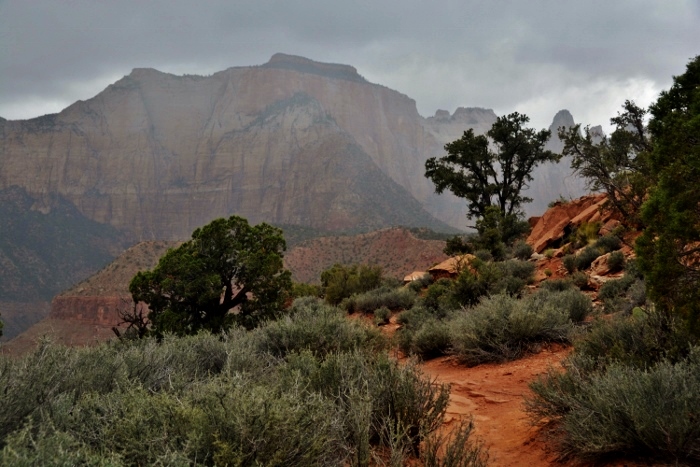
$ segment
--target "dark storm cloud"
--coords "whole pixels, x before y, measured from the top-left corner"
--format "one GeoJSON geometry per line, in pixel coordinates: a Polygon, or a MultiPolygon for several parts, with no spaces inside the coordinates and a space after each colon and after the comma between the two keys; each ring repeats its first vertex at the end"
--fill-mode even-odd
{"type": "Polygon", "coordinates": [[[543,126],[559,108],[570,108],[578,120],[604,123],[626,97],[648,102],[671,81],[671,74],[680,74],[689,59],[700,52],[700,13],[697,0],[650,0],[567,2],[548,0],[526,1],[376,1],[332,2],[317,0],[289,1],[50,1],[0,0],[0,116],[20,119],[60,109],[77,99],[87,99],[135,67],[151,67],[170,72],[207,74],[232,66],[263,64],[275,52],[293,53],[317,60],[351,64],[368,79],[394,88],[414,98],[422,114],[432,113],[437,109],[476,105],[495,108],[499,114],[516,109],[531,114],[535,123],[543,126]]]}

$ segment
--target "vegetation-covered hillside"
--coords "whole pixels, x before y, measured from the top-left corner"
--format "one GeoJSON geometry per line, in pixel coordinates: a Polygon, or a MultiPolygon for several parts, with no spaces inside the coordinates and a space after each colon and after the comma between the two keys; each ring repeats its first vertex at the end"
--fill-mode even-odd
{"type": "Polygon", "coordinates": [[[0,265],[0,300],[25,302],[50,299],[55,294],[93,273],[113,259],[123,246],[119,233],[113,228],[87,219],[70,203],[55,196],[45,203],[31,197],[22,189],[14,187],[0,191],[0,265]]]}

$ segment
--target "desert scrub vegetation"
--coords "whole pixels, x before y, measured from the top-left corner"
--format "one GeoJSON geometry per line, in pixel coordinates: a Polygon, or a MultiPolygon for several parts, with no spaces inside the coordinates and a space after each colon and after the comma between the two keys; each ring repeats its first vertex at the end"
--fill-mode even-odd
{"type": "Polygon", "coordinates": [[[644,281],[636,266],[636,262],[632,260],[625,265],[625,273],[621,278],[617,279],[609,280],[602,285],[598,293],[598,297],[603,302],[604,310],[608,313],[623,312],[629,312],[636,307],[641,307],[647,305],[646,286],[644,281]]]}
{"type": "Polygon", "coordinates": [[[399,315],[398,321],[402,326],[398,333],[398,343],[403,352],[430,359],[443,354],[453,354],[466,365],[476,365],[481,363],[517,359],[527,353],[535,351],[545,343],[569,343],[577,326],[592,312],[592,305],[589,298],[574,288],[568,288],[562,291],[543,290],[520,299],[504,293],[496,294],[483,299],[474,307],[445,311],[437,311],[424,306],[417,306],[399,315]]]}
{"type": "Polygon", "coordinates": [[[580,248],[593,243],[598,239],[598,233],[601,226],[600,222],[589,222],[591,223],[583,222],[570,236],[569,241],[573,244],[575,248],[580,248]]]}
{"type": "MultiPolygon", "coordinates": [[[[450,388],[427,379],[414,365],[398,365],[377,343],[378,333],[344,317],[344,313],[313,297],[296,300],[288,317],[250,331],[236,326],[221,336],[204,333],[190,336],[118,341],[89,348],[68,348],[44,342],[32,353],[22,358],[0,358],[0,465],[301,465],[368,465],[389,456],[401,466],[406,459],[432,459],[432,453],[421,448],[441,442],[449,447],[449,440],[442,440],[434,433],[443,422],[450,388]]],[[[464,430],[456,436],[466,436],[465,465],[483,465],[485,451],[464,430]]]]}
{"type": "Polygon", "coordinates": [[[455,280],[438,280],[428,288],[422,303],[430,308],[442,307],[449,309],[456,309],[462,306],[474,306],[485,296],[500,293],[506,293],[512,296],[520,296],[527,284],[532,283],[534,277],[535,265],[531,262],[513,259],[499,262],[488,262],[477,258],[471,260],[469,266],[457,276],[455,280]]]}
{"type": "Polygon", "coordinates": [[[394,311],[406,309],[412,307],[416,298],[416,292],[409,288],[383,286],[379,288],[362,293],[353,295],[345,299],[340,303],[340,307],[350,313],[359,312],[371,313],[380,308],[385,307],[394,311]]]}
{"type": "Polygon", "coordinates": [[[618,314],[612,320],[598,320],[589,333],[575,342],[573,354],[564,362],[564,372],[552,371],[530,385],[534,395],[525,401],[527,409],[536,424],[546,419],[550,435],[563,456],[573,455],[585,458],[598,459],[612,455],[651,458],[680,465],[696,465],[700,458],[700,424],[696,421],[700,410],[700,348],[695,340],[673,316],[651,309],[631,314],[618,314]]]}
{"type": "Polygon", "coordinates": [[[433,283],[433,277],[428,272],[419,279],[413,281],[408,284],[408,288],[415,292],[419,292],[433,283]]]}
{"type": "Polygon", "coordinates": [[[376,330],[367,328],[357,321],[348,320],[341,310],[315,298],[305,297],[294,302],[288,315],[267,325],[256,332],[257,338],[255,342],[259,351],[277,357],[283,357],[292,352],[310,351],[315,354],[324,355],[331,352],[346,351],[361,348],[372,350],[379,350],[386,344],[376,330]]]}
{"type": "Polygon", "coordinates": [[[522,240],[517,240],[512,247],[512,251],[514,258],[522,260],[527,260],[531,257],[534,252],[534,248],[522,240]]]}
{"type": "Polygon", "coordinates": [[[591,265],[602,253],[600,249],[594,245],[586,247],[576,255],[574,263],[576,268],[580,271],[582,271],[589,268],[591,265]]]}
{"type": "Polygon", "coordinates": [[[575,324],[583,320],[590,312],[592,307],[589,298],[577,291],[571,290],[557,293],[542,291],[522,299],[517,299],[507,295],[496,295],[483,301],[477,306],[457,314],[450,324],[452,353],[468,366],[487,362],[513,360],[539,348],[543,343],[556,342],[569,342],[575,324]]]}
{"type": "Polygon", "coordinates": [[[344,266],[336,263],[334,266],[322,272],[321,276],[322,292],[327,302],[333,305],[337,305],[344,299],[348,298],[354,294],[362,293],[381,287],[383,278],[382,269],[376,266],[359,265],[344,266]]]}

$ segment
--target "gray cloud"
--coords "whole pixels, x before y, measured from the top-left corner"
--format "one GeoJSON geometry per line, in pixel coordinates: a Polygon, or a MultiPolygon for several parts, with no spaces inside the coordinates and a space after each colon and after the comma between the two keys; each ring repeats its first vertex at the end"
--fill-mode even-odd
{"type": "Polygon", "coordinates": [[[37,0],[0,0],[0,115],[7,118],[25,118],[59,110],[77,99],[87,99],[135,67],[151,67],[174,73],[208,74],[232,66],[263,64],[275,52],[293,53],[322,61],[351,64],[367,78],[413,97],[422,115],[432,114],[438,108],[453,110],[458,106],[488,106],[500,113],[516,110],[530,114],[536,126],[547,126],[557,109],[569,108],[579,122],[606,123],[626,97],[647,104],[671,82],[671,75],[682,73],[686,62],[700,51],[700,9],[696,0],[592,0],[587,2],[525,1],[379,1],[331,2],[319,0],[284,1],[260,0],[153,1],[37,0]]]}

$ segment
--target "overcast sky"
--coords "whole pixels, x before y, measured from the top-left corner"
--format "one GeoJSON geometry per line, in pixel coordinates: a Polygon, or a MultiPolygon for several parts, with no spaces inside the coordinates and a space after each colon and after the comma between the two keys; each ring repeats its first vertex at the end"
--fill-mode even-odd
{"type": "Polygon", "coordinates": [[[59,111],[78,99],[88,99],[136,67],[149,67],[176,74],[208,74],[231,67],[263,64],[276,52],[305,56],[314,60],[354,65],[367,80],[390,87],[415,99],[420,113],[429,117],[438,109],[453,111],[460,106],[493,108],[499,115],[515,110],[530,115],[533,126],[547,127],[558,109],[569,108],[577,122],[607,125],[626,97],[646,106],[671,84],[672,76],[683,73],[688,60],[700,53],[700,0],[460,0],[345,1],[317,0],[200,0],[196,1],[122,0],[0,0],[0,116],[10,119],[28,118],[59,111]]]}

